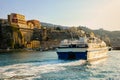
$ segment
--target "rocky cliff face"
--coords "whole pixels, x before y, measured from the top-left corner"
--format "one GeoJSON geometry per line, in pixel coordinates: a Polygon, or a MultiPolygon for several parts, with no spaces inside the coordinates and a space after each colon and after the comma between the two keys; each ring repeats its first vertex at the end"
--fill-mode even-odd
{"type": "Polygon", "coordinates": [[[0,47],[1,49],[14,48],[21,48],[22,46],[21,42],[22,44],[22,37],[21,33],[18,28],[11,26],[0,26],[1,31],[0,34],[1,35],[0,38],[1,38],[0,41],[0,47]]]}
{"type": "MultiPolygon", "coordinates": [[[[26,41],[30,42],[30,40],[39,40],[41,43],[41,47],[47,48],[54,47],[58,46],[61,40],[65,39],[78,38],[80,37],[78,36],[83,36],[90,33],[90,32],[94,32],[96,36],[100,38],[106,42],[108,46],[116,47],[120,47],[120,43],[119,45],[120,39],[120,31],[107,31],[102,29],[96,30],[92,30],[86,27],[78,26],[80,27],[68,27],[64,28],[64,26],[62,26],[56,25],[56,27],[53,25],[49,27],[49,25],[45,25],[47,26],[46,29],[37,30],[33,30],[33,33],[30,32],[30,33],[25,33],[29,35],[29,36],[26,36],[26,41]],[[29,34],[30,34],[32,35],[30,36],[29,34]]],[[[21,34],[21,30],[20,30],[17,28],[10,26],[1,26],[0,24],[0,48],[9,48],[7,47],[14,48],[18,48],[22,47],[22,39],[23,39],[21,34]]],[[[43,24],[42,27],[44,27],[43,24]]]]}
{"type": "Polygon", "coordinates": [[[119,45],[120,41],[120,31],[108,31],[103,29],[93,30],[90,29],[86,27],[82,27],[80,28],[87,32],[91,32],[92,31],[93,32],[106,42],[107,44],[112,46],[113,47],[120,47],[120,43],[119,45]]]}

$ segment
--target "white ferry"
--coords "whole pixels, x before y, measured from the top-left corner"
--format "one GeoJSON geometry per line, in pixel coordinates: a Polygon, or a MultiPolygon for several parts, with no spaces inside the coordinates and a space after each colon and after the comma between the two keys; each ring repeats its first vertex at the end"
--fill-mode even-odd
{"type": "Polygon", "coordinates": [[[95,61],[106,58],[107,57],[108,47],[107,47],[105,42],[96,37],[92,36],[93,37],[80,37],[79,39],[69,40],[66,39],[62,41],[61,42],[58,48],[57,49],[58,58],[61,59],[66,59],[64,60],[71,59],[82,59],[88,61],[88,62],[95,61]]]}

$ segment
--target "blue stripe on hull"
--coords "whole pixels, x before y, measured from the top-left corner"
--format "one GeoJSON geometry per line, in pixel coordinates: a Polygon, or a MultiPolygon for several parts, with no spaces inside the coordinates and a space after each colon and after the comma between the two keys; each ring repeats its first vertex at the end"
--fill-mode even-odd
{"type": "Polygon", "coordinates": [[[64,60],[71,59],[78,59],[76,60],[80,59],[87,60],[87,52],[57,52],[59,60],[60,59],[66,59],[64,60]]]}

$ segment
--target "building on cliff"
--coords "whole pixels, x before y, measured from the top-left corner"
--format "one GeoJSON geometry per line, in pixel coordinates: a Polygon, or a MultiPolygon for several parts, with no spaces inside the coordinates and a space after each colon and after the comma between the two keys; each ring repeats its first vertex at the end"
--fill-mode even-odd
{"type": "MultiPolygon", "coordinates": [[[[26,20],[24,15],[19,14],[15,13],[12,13],[8,15],[8,21],[9,25],[11,25],[17,28],[18,28],[21,33],[22,37],[21,44],[19,45],[23,45],[26,46],[27,41],[30,41],[30,36],[31,36],[33,31],[28,29],[27,26],[26,20]]],[[[14,39],[14,43],[15,45],[17,41],[17,37],[16,34],[13,34],[13,39],[14,37],[13,41],[14,39]]]]}
{"type": "MultiPolygon", "coordinates": [[[[8,15],[8,19],[4,20],[0,20],[1,23],[5,23],[6,20],[8,24],[17,28],[20,32],[22,36],[22,37],[21,41],[20,38],[19,40],[17,34],[18,36],[18,34],[14,32],[13,35],[13,40],[15,41],[13,41],[15,45],[17,43],[18,45],[17,41],[18,42],[20,42],[22,43],[18,43],[21,45],[24,45],[24,47],[29,48],[35,48],[40,47],[40,38],[39,40],[37,39],[32,38],[34,39],[30,39],[34,36],[33,34],[35,30],[33,29],[37,29],[37,30],[39,33],[40,34],[43,36],[43,33],[44,29],[42,30],[41,26],[40,21],[36,20],[27,20],[29,21],[26,20],[24,15],[15,13],[12,13],[8,15]],[[16,40],[18,39],[18,41],[16,40]]],[[[41,36],[37,36],[36,38],[39,37],[41,36]]]]}
{"type": "Polygon", "coordinates": [[[27,26],[31,29],[38,28],[36,29],[41,29],[41,26],[40,21],[36,20],[28,20],[27,22],[27,26]]]}
{"type": "Polygon", "coordinates": [[[8,21],[10,25],[14,25],[20,28],[27,28],[26,19],[25,21],[25,16],[20,14],[14,13],[10,13],[12,14],[8,15],[8,21]]]}
{"type": "MultiPolygon", "coordinates": [[[[8,19],[0,19],[0,34],[1,34],[6,37],[1,41],[3,41],[5,42],[2,44],[1,42],[2,45],[4,45],[4,43],[8,44],[9,41],[11,46],[12,47],[8,46],[4,47],[7,48],[18,48],[22,47],[29,48],[40,48],[40,41],[45,40],[46,40],[47,36],[47,29],[44,27],[42,27],[40,21],[36,20],[26,20],[25,16],[21,14],[13,13],[12,13],[8,15],[8,19]],[[7,40],[8,42],[6,42],[4,40],[7,38],[8,38],[7,40]],[[9,33],[9,36],[6,36],[8,35],[9,33]],[[5,33],[6,35],[4,35],[5,33]]],[[[2,48],[1,46],[0,48],[2,48]]]]}

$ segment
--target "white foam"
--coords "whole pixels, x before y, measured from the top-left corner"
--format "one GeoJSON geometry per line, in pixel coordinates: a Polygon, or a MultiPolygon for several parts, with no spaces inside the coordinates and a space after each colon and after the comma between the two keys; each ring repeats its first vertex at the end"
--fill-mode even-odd
{"type": "Polygon", "coordinates": [[[19,64],[12,65],[3,67],[0,67],[0,77],[4,79],[8,79],[14,77],[16,78],[16,75],[18,77],[22,76],[25,78],[25,79],[29,79],[38,78],[36,77],[40,78],[41,76],[40,75],[44,73],[55,72],[59,71],[66,70],[65,66],[77,66],[82,64],[86,61],[74,61],[72,62],[63,63],[51,64],[39,65],[35,65],[35,63],[31,63],[19,64]],[[24,77],[24,76],[28,76],[26,77],[24,77]]]}

